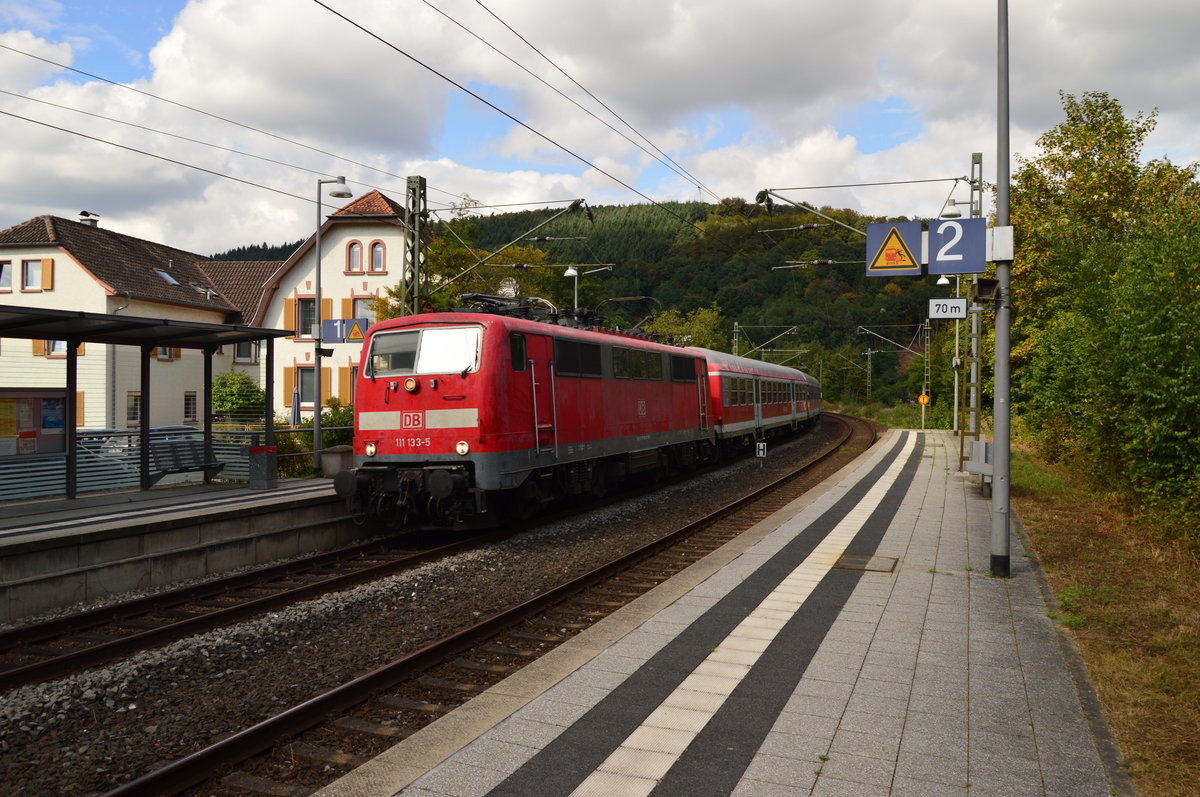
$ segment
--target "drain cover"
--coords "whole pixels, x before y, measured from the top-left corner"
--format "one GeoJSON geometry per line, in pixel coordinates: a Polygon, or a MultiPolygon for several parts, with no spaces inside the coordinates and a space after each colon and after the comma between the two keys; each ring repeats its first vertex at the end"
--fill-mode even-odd
{"type": "Polygon", "coordinates": [[[893,572],[898,562],[898,558],[860,554],[844,553],[837,561],[834,566],[838,568],[845,569],[879,572],[893,572]]]}

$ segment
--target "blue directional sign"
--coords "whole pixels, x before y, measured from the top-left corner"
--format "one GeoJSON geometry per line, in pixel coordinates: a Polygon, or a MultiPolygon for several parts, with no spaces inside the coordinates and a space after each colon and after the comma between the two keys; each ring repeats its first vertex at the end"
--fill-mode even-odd
{"type": "Polygon", "coordinates": [[[922,271],[921,258],[922,224],[917,222],[872,223],[867,225],[867,242],[866,275],[873,276],[921,275],[922,271]]]}
{"type": "Polygon", "coordinates": [[[931,220],[929,224],[928,249],[928,274],[952,274],[983,273],[986,268],[986,220],[981,218],[931,220]]]}

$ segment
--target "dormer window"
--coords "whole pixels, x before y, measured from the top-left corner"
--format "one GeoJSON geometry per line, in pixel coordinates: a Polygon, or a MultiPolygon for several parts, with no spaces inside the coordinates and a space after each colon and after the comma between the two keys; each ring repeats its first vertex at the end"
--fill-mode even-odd
{"type": "Polygon", "coordinates": [[[176,286],[181,285],[170,273],[162,269],[157,269],[153,269],[157,275],[170,285],[176,286]]]}

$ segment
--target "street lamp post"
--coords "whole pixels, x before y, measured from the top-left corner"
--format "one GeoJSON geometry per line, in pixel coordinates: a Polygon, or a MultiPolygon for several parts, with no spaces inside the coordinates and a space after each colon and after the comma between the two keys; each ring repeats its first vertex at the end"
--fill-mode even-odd
{"type": "MultiPolygon", "coordinates": [[[[581,273],[576,265],[569,265],[564,272],[564,277],[570,277],[574,278],[573,308],[578,310],[579,302],[579,277],[581,273]]],[[[582,272],[584,276],[596,273],[602,271],[611,271],[613,264],[593,264],[601,267],[582,272]]]]}
{"type": "Polygon", "coordinates": [[[330,183],[329,196],[336,198],[349,198],[354,194],[347,188],[344,175],[333,179],[317,180],[317,216],[314,246],[315,254],[315,277],[314,282],[315,304],[314,311],[315,321],[312,333],[314,344],[314,381],[313,456],[314,475],[320,476],[322,471],[321,462],[321,451],[323,447],[321,425],[322,401],[322,383],[321,360],[324,353],[322,346],[321,236],[323,221],[322,193],[320,188],[330,183]]]}

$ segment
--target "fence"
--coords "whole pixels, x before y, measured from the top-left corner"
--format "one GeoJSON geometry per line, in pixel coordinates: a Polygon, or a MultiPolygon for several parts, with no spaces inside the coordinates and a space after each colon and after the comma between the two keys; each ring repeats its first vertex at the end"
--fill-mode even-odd
{"type": "MultiPolygon", "coordinates": [[[[138,433],[107,430],[100,433],[81,433],[77,440],[77,493],[137,489],[140,485],[140,453],[138,433]]],[[[60,455],[0,457],[0,501],[60,496],[66,494],[66,456],[60,455]]],[[[216,478],[221,481],[250,481],[250,467],[246,447],[265,444],[265,431],[261,429],[214,430],[213,452],[216,459],[225,464],[216,478]]],[[[310,428],[275,429],[280,477],[311,477],[312,432],[310,428]]],[[[151,440],[194,439],[203,436],[199,430],[189,427],[151,429],[151,440]]],[[[156,487],[202,480],[203,473],[170,474],[158,481],[156,487]]],[[[346,431],[347,427],[333,427],[329,431],[346,431]]]]}

